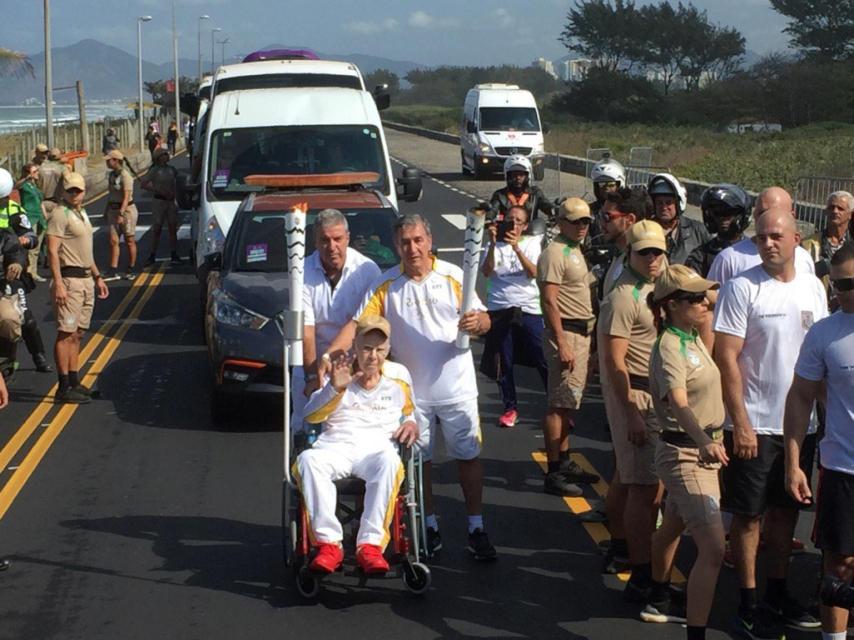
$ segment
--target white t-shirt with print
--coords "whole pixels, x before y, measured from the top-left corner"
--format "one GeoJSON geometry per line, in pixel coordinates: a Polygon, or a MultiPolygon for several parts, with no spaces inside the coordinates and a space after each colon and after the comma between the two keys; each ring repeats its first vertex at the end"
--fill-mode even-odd
{"type": "MultiPolygon", "coordinates": [[[[715,308],[714,331],[744,338],[744,344],[738,360],[747,415],[756,433],[778,435],[783,434],[783,420],[786,396],[790,387],[800,347],[807,332],[815,322],[827,316],[827,301],[825,291],[820,281],[813,275],[799,272],[791,282],[783,282],[771,277],[761,265],[750,269],[726,283],[722,289],[715,308]]],[[[732,429],[732,422],[728,415],[725,428],[732,429]]],[[[814,417],[809,425],[812,433],[815,429],[814,417]]]]}
{"type": "Polygon", "coordinates": [[[815,324],[808,333],[801,348],[795,371],[802,378],[812,381],[826,380],[827,390],[827,414],[825,435],[819,444],[822,466],[835,471],[854,475],[854,314],[839,311],[815,324]]]}
{"type": "MultiPolygon", "coordinates": [[[[527,275],[519,258],[511,245],[504,242],[497,242],[494,251],[494,270],[487,281],[487,309],[493,311],[517,307],[526,313],[538,315],[542,314],[536,278],[527,275]]],[[[519,243],[522,254],[535,265],[536,265],[542,251],[541,236],[523,236],[519,243]]],[[[481,254],[481,266],[486,262],[487,250],[481,254]]]]}
{"type": "MultiPolygon", "coordinates": [[[[752,238],[745,238],[724,249],[714,258],[708,274],[707,279],[717,282],[722,286],[728,281],[746,271],[761,264],[761,259],[758,248],[752,238]]],[[[806,250],[799,246],[795,250],[795,272],[815,275],[814,263],[809,254],[806,250]]]]}

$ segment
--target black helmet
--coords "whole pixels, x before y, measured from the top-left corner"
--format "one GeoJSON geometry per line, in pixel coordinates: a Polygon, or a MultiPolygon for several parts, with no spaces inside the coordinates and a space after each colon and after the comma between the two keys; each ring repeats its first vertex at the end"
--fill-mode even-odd
{"type": "Polygon", "coordinates": [[[713,185],[704,191],[701,198],[701,207],[704,225],[711,234],[719,233],[716,215],[725,214],[737,216],[734,232],[742,232],[750,225],[750,214],[752,203],[751,197],[739,186],[727,183],[713,185]]]}

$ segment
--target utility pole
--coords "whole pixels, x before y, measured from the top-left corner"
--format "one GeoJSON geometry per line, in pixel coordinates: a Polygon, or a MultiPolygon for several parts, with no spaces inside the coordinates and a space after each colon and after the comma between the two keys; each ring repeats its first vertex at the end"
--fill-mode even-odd
{"type": "Polygon", "coordinates": [[[201,21],[210,19],[209,15],[205,14],[198,17],[198,80],[201,84],[203,71],[202,66],[202,57],[201,34],[201,21]]]}
{"type": "Polygon", "coordinates": [[[211,29],[211,76],[213,76],[215,72],[215,32],[221,32],[222,28],[217,27],[211,29]]]}
{"type": "Polygon", "coordinates": [[[78,80],[75,83],[77,95],[80,124],[83,150],[88,153],[91,149],[87,117],[86,115],[84,94],[82,81],[78,80]]]}
{"type": "Polygon", "coordinates": [[[50,19],[50,0],[44,0],[44,30],[45,52],[45,98],[46,116],[47,146],[51,148],[55,147],[54,140],[53,115],[52,61],[50,19]]]}
{"type": "Polygon", "coordinates": [[[145,149],[144,134],[144,113],[143,90],[142,61],[142,23],[152,20],[152,16],[142,16],[137,19],[138,27],[138,45],[137,49],[138,63],[138,123],[139,145],[141,153],[145,149]]]}
{"type": "Polygon", "coordinates": [[[178,43],[178,35],[176,29],[175,6],[175,0],[172,0],[172,20],[173,42],[174,76],[174,95],[176,122],[178,130],[179,139],[182,131],[180,103],[180,79],[178,43]]]}

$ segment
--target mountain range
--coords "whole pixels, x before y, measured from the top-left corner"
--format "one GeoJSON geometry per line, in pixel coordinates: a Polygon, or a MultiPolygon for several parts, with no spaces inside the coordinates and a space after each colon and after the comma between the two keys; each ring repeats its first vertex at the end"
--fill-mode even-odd
{"type": "MultiPolygon", "coordinates": [[[[92,39],[86,39],[70,46],[53,48],[53,84],[55,88],[73,86],[76,80],[82,80],[86,99],[100,101],[128,99],[135,100],[137,93],[137,58],[128,52],[92,39]]],[[[44,100],[44,52],[40,52],[29,57],[36,76],[32,78],[0,78],[0,105],[20,104],[29,99],[44,100]]],[[[401,76],[423,65],[362,54],[336,54],[318,53],[321,58],[342,60],[355,63],[365,75],[379,68],[388,69],[401,76]]],[[[173,74],[173,62],[158,65],[143,60],[143,81],[153,81],[171,78],[173,74]]],[[[180,75],[194,77],[198,71],[198,60],[179,59],[180,75]]],[[[54,100],[58,103],[75,103],[76,97],[73,91],[55,91],[54,100]]],[[[267,45],[260,49],[289,48],[285,45],[267,45]]]]}

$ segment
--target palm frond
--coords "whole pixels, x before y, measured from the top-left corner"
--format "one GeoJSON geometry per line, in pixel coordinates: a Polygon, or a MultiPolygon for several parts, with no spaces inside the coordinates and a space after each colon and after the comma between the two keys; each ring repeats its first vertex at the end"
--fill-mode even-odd
{"type": "Polygon", "coordinates": [[[34,77],[34,69],[27,55],[6,48],[0,47],[0,77],[14,76],[12,77],[22,78],[26,76],[34,77]]]}

